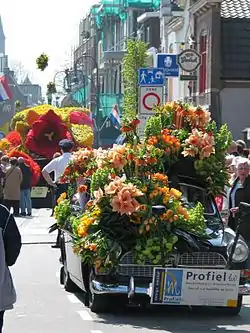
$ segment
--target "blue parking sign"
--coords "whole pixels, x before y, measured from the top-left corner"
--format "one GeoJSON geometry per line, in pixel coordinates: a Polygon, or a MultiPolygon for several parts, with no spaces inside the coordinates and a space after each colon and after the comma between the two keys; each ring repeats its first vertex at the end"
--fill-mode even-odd
{"type": "Polygon", "coordinates": [[[139,86],[163,86],[165,82],[164,69],[165,68],[139,68],[138,71],[138,82],[139,86]]]}
{"type": "Polygon", "coordinates": [[[165,72],[165,77],[173,78],[174,77],[179,77],[180,73],[179,66],[177,62],[177,55],[175,54],[164,54],[161,53],[157,54],[157,66],[161,68],[164,68],[165,72]]]}

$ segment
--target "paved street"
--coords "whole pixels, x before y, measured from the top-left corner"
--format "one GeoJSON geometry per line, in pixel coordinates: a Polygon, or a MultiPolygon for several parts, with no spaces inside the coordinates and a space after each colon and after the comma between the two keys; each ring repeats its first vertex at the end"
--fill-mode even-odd
{"type": "Polygon", "coordinates": [[[18,301],[14,310],[7,313],[4,333],[83,333],[135,333],[139,332],[156,333],[182,333],[186,332],[199,333],[214,331],[221,333],[228,332],[250,332],[250,298],[245,298],[245,305],[240,316],[235,318],[223,317],[207,311],[200,313],[194,313],[185,310],[181,311],[177,309],[159,309],[143,311],[133,309],[129,309],[121,313],[105,315],[95,315],[86,308],[79,299],[81,295],[76,296],[65,292],[59,284],[59,275],[58,250],[51,249],[50,244],[55,238],[55,234],[48,235],[48,226],[54,222],[49,216],[51,211],[37,210],[34,217],[29,219],[18,219],[24,242],[21,255],[16,266],[12,270],[18,293],[18,301]]]}

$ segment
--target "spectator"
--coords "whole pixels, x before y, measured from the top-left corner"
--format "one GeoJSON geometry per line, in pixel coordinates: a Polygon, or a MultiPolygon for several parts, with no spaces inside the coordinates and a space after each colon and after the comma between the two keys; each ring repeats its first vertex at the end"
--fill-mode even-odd
{"type": "Polygon", "coordinates": [[[5,155],[1,157],[1,165],[3,169],[4,172],[6,172],[6,170],[10,165],[9,157],[6,155],[5,155]]]}
{"type": "Polygon", "coordinates": [[[17,226],[15,220],[8,210],[2,205],[0,205],[0,231],[1,229],[0,238],[0,333],[2,333],[3,324],[3,320],[5,311],[13,308],[13,306],[16,301],[16,294],[15,290],[9,269],[9,267],[14,265],[20,253],[21,245],[21,237],[17,226]]]}
{"type": "MultiPolygon", "coordinates": [[[[59,198],[62,193],[67,192],[69,184],[64,184],[66,183],[61,182],[61,178],[71,158],[71,153],[74,147],[74,143],[70,140],[66,139],[59,141],[59,147],[61,150],[62,154],[61,156],[56,158],[51,161],[43,168],[42,173],[42,174],[44,178],[50,186],[54,187],[54,189],[56,193],[56,200],[59,198]],[[53,171],[55,175],[54,180],[54,182],[51,178],[50,175],[53,171]]],[[[51,246],[54,248],[60,248],[61,231],[58,228],[58,233],[56,243],[57,244],[51,246]]]]}
{"type": "MultiPolygon", "coordinates": [[[[52,212],[51,216],[55,215],[54,214],[54,210],[57,203],[56,200],[56,192],[53,186],[51,190],[52,198],[52,212]]],[[[55,159],[61,156],[61,153],[58,152],[53,155],[53,159],[55,159]]],[[[54,177],[55,178],[55,174],[54,177]]],[[[55,179],[53,180],[55,181],[55,179]]]]}
{"type": "Polygon", "coordinates": [[[244,141],[242,140],[238,140],[236,141],[237,149],[238,156],[245,157],[244,153],[244,149],[246,149],[246,145],[244,141]]]}
{"type": "Polygon", "coordinates": [[[21,184],[23,179],[22,172],[18,166],[18,163],[17,158],[13,157],[10,160],[10,166],[6,171],[5,183],[4,188],[4,205],[10,210],[12,207],[14,211],[14,216],[19,216],[19,205],[21,192],[20,189],[21,184]]]}
{"type": "Polygon", "coordinates": [[[239,145],[244,149],[246,148],[246,143],[242,140],[238,140],[237,139],[236,144],[239,145]]]}
{"type": "MultiPolygon", "coordinates": [[[[236,167],[237,169],[237,177],[230,191],[229,196],[229,207],[230,211],[229,222],[229,226],[234,230],[236,230],[236,214],[238,213],[239,207],[240,202],[245,202],[250,204],[250,178],[249,174],[250,168],[250,161],[245,158],[238,158],[236,167]]],[[[250,249],[250,235],[249,220],[247,216],[243,220],[240,226],[240,233],[245,240],[246,240],[250,249]]],[[[250,268],[250,256],[247,264],[247,268],[250,268]]]]}
{"type": "Polygon", "coordinates": [[[238,156],[243,157],[244,157],[244,148],[241,144],[237,144],[237,150],[238,156]]]}
{"type": "Polygon", "coordinates": [[[21,216],[31,216],[32,214],[32,203],[31,198],[32,178],[32,173],[30,167],[26,165],[25,161],[23,157],[19,157],[18,160],[19,168],[21,169],[23,178],[22,181],[20,188],[21,190],[20,204],[21,212],[21,216]]]}
{"type": "Polygon", "coordinates": [[[4,172],[2,167],[0,164],[0,204],[4,203],[3,202],[3,192],[5,181],[5,172],[4,172]]]}
{"type": "Polygon", "coordinates": [[[244,148],[243,151],[243,156],[246,158],[248,158],[249,154],[249,149],[248,148],[244,148]]]}
{"type": "Polygon", "coordinates": [[[235,141],[234,140],[228,150],[228,154],[231,155],[238,156],[237,147],[237,145],[235,141]]]}

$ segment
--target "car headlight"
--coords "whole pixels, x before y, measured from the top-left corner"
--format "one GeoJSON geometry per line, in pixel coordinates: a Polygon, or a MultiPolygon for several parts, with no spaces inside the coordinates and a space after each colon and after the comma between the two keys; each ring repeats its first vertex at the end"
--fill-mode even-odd
{"type": "MultiPolygon", "coordinates": [[[[237,243],[235,249],[234,253],[232,257],[232,262],[237,263],[241,263],[247,260],[248,259],[249,251],[248,247],[244,240],[240,238],[239,238],[237,243]]],[[[233,241],[228,247],[228,255],[230,255],[233,245],[233,241]]]]}

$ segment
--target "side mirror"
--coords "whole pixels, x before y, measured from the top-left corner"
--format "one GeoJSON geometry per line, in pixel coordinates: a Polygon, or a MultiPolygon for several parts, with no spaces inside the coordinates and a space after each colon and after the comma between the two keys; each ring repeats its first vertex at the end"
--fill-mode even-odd
{"type": "Polygon", "coordinates": [[[159,205],[155,205],[157,206],[152,206],[152,214],[156,216],[159,216],[165,213],[166,211],[166,210],[165,206],[159,205]]]}
{"type": "Polygon", "coordinates": [[[250,215],[250,204],[244,202],[240,202],[239,208],[239,212],[241,216],[243,216],[250,215]]]}

